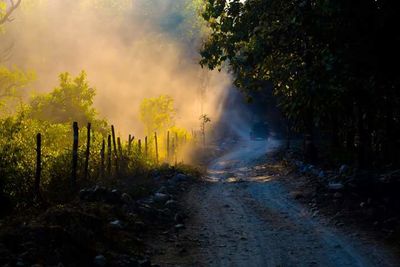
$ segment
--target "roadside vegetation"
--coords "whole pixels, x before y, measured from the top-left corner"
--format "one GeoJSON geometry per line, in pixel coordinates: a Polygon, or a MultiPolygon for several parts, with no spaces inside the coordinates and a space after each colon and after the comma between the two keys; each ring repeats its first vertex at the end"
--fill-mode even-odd
{"type": "MultiPolygon", "coordinates": [[[[12,46],[0,50],[0,196],[2,203],[0,210],[3,215],[13,211],[21,211],[40,204],[62,203],[73,199],[80,188],[96,184],[115,184],[127,177],[144,177],[164,163],[179,167],[190,154],[188,147],[192,149],[196,147],[195,132],[179,126],[176,122],[176,109],[173,97],[160,93],[159,97],[145,97],[140,106],[128,108],[138,110],[138,116],[145,129],[142,137],[137,136],[135,132],[122,134],[111,122],[100,116],[95,106],[96,90],[91,84],[85,70],[75,76],[67,72],[59,74],[57,86],[51,90],[47,88],[39,88],[49,93],[39,93],[27,90],[38,78],[34,70],[25,70],[9,64],[9,59],[13,57],[12,46]],[[40,134],[40,145],[38,140],[40,134]]],[[[188,40],[199,35],[199,21],[195,15],[199,2],[188,3],[180,1],[172,5],[171,17],[157,20],[154,24],[163,27],[162,21],[167,21],[181,26],[168,34],[179,40],[188,40]]],[[[20,8],[24,12],[33,12],[41,3],[34,1],[0,1],[0,26],[2,31],[7,31],[7,26],[13,22],[15,14],[20,8]]],[[[132,5],[127,0],[116,4],[112,1],[88,1],[82,2],[78,8],[98,10],[120,16],[132,5]]],[[[141,9],[150,16],[156,15],[151,8],[156,2],[149,5],[143,3],[141,9]]],[[[174,28],[169,24],[168,29],[174,28]]]]}
{"type": "Polygon", "coordinates": [[[202,16],[208,23],[211,33],[201,52],[202,57],[201,64],[211,69],[229,67],[235,75],[235,84],[251,98],[259,92],[272,90],[288,125],[288,136],[292,131],[304,134],[306,160],[315,161],[318,149],[321,154],[333,156],[361,168],[396,169],[399,165],[399,135],[400,131],[399,114],[399,80],[396,65],[399,60],[399,36],[396,26],[397,6],[389,1],[369,1],[359,2],[339,1],[289,1],[274,0],[224,1],[208,0],[202,16]]]}

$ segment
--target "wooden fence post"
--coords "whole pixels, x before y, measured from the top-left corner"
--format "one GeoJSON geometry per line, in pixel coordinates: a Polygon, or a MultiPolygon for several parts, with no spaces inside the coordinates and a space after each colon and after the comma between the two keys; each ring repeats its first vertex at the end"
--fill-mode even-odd
{"type": "Polygon", "coordinates": [[[118,150],[119,156],[121,159],[123,154],[122,148],[121,141],[120,137],[119,136],[117,139],[118,150]]]}
{"type": "Polygon", "coordinates": [[[108,145],[107,143],[108,147],[107,160],[107,172],[110,177],[112,173],[112,148],[111,139],[111,135],[108,135],[108,145]]]}
{"type": "Polygon", "coordinates": [[[79,131],[78,122],[73,122],[73,139],[72,158],[72,166],[71,181],[71,186],[74,191],[76,188],[77,173],[78,157],[78,149],[79,131]]]}
{"type": "MultiPolygon", "coordinates": [[[[124,160],[123,155],[123,151],[120,137],[117,138],[118,151],[119,165],[119,169],[123,171],[124,170],[126,169],[126,163],[128,163],[124,160]]],[[[118,173],[118,170],[117,171],[118,173]]]]}
{"type": "Polygon", "coordinates": [[[88,123],[87,126],[87,138],[86,151],[85,158],[84,173],[84,177],[85,181],[87,181],[89,174],[89,163],[90,151],[91,133],[91,123],[88,123]]]}
{"type": "Polygon", "coordinates": [[[132,150],[132,143],[134,139],[131,134],[129,134],[128,141],[128,155],[130,155],[132,150]]]}
{"type": "Polygon", "coordinates": [[[101,158],[100,173],[100,177],[103,178],[104,178],[105,170],[105,141],[103,138],[102,145],[100,153],[101,158]]]}
{"type": "Polygon", "coordinates": [[[177,131],[175,134],[175,165],[177,165],[178,155],[178,150],[180,147],[178,135],[177,131]]]}
{"type": "Polygon", "coordinates": [[[113,125],[111,125],[112,139],[114,152],[116,155],[117,151],[116,141],[115,134],[115,130],[113,125]]]}
{"type": "Polygon", "coordinates": [[[157,134],[156,132],[154,133],[155,147],[156,162],[157,164],[159,163],[158,154],[158,145],[157,134]]]}
{"type": "Polygon", "coordinates": [[[119,170],[118,159],[118,154],[116,142],[115,131],[113,124],[111,127],[112,135],[112,139],[114,152],[115,164],[116,173],[118,174],[119,170]]]}
{"type": "Polygon", "coordinates": [[[170,133],[168,130],[167,135],[167,160],[169,163],[170,157],[170,133]]]}
{"type": "Polygon", "coordinates": [[[148,138],[146,135],[145,140],[145,155],[147,158],[148,154],[148,138]]]}
{"type": "Polygon", "coordinates": [[[42,142],[41,137],[41,133],[38,133],[36,137],[36,146],[37,144],[36,151],[37,156],[36,159],[36,170],[34,186],[34,192],[36,199],[39,199],[40,197],[40,186],[42,165],[41,162],[41,146],[42,142]]]}

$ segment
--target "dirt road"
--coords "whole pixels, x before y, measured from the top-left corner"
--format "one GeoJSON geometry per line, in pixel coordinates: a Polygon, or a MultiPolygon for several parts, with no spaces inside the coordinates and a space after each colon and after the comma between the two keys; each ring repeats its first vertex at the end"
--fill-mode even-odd
{"type": "Polygon", "coordinates": [[[271,168],[263,164],[257,165],[256,161],[261,155],[277,146],[277,142],[271,141],[243,141],[229,153],[213,162],[209,169],[209,176],[204,184],[197,186],[187,194],[186,202],[192,214],[190,220],[176,242],[175,246],[164,246],[163,254],[156,259],[163,266],[302,266],[400,266],[391,253],[381,246],[348,231],[336,229],[314,215],[305,207],[295,201],[271,168]],[[172,247],[181,247],[180,253],[174,253],[172,247]]]}

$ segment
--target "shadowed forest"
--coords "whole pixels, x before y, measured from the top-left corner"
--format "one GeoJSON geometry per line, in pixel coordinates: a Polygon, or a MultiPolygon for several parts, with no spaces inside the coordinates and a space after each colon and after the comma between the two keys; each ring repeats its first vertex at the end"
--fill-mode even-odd
{"type": "Polygon", "coordinates": [[[399,7],[393,1],[273,0],[0,0],[0,266],[398,266],[400,253],[400,99],[398,71],[400,36],[397,26],[399,7]]]}

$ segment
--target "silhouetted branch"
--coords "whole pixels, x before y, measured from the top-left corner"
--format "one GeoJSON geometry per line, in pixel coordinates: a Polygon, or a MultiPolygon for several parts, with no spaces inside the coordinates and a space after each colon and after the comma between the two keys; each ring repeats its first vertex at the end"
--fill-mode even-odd
{"type": "Polygon", "coordinates": [[[0,25],[5,23],[6,22],[12,21],[11,14],[17,9],[20,4],[22,0],[17,0],[17,2],[13,1],[15,0],[10,0],[10,5],[2,18],[0,18],[0,25]]]}

